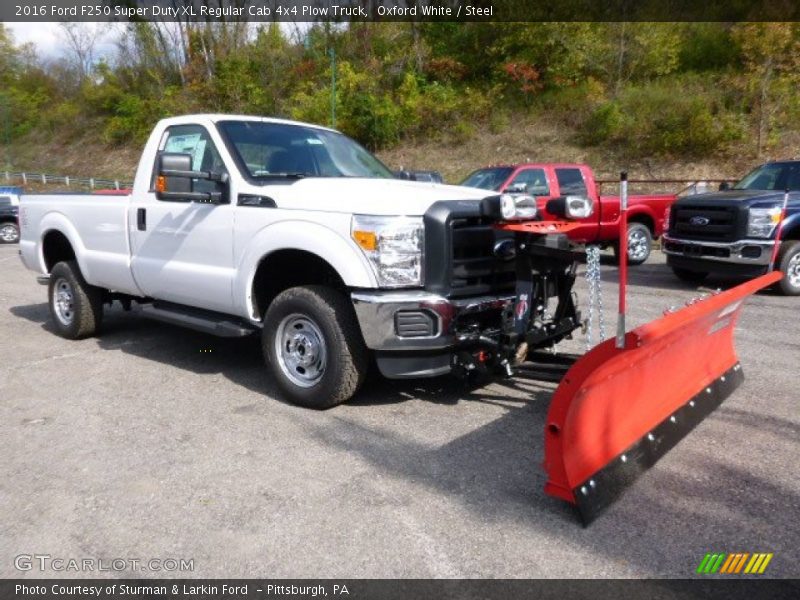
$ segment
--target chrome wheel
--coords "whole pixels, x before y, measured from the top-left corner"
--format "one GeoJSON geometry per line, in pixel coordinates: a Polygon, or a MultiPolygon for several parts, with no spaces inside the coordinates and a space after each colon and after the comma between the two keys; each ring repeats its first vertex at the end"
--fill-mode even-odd
{"type": "Polygon", "coordinates": [[[793,256],[788,263],[785,275],[792,287],[796,288],[800,288],[800,253],[793,256]]]}
{"type": "Polygon", "coordinates": [[[649,250],[648,246],[649,242],[646,235],[641,230],[633,229],[628,234],[628,259],[631,261],[642,261],[647,257],[649,250]]]}
{"type": "Polygon", "coordinates": [[[0,228],[0,240],[6,243],[12,243],[18,241],[18,229],[11,223],[4,223],[0,228]]]}
{"type": "Polygon", "coordinates": [[[279,324],[275,339],[275,352],[281,370],[295,385],[306,388],[314,386],[323,377],[326,364],[327,352],[325,341],[318,325],[305,315],[297,314],[289,314],[279,324]]]}
{"type": "Polygon", "coordinates": [[[71,285],[66,279],[60,278],[54,284],[52,300],[55,314],[61,323],[66,326],[70,326],[74,319],[75,314],[74,309],[74,293],[71,285]]]}

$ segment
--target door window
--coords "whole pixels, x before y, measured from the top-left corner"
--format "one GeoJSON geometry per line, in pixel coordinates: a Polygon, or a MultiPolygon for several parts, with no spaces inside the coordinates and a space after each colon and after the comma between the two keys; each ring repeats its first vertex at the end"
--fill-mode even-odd
{"type": "MultiPolygon", "coordinates": [[[[192,155],[192,170],[222,173],[226,172],[225,166],[218,151],[205,128],[199,125],[178,125],[167,129],[161,142],[160,151],[170,153],[179,153],[192,155]]],[[[211,192],[218,191],[218,182],[202,179],[192,179],[192,189],[196,192],[211,192]]]]}
{"type": "Polygon", "coordinates": [[[550,196],[550,190],[544,170],[540,168],[529,168],[521,171],[517,174],[509,185],[509,187],[513,186],[517,186],[521,184],[525,186],[525,192],[534,196],[550,196]]]}
{"type": "Polygon", "coordinates": [[[588,191],[580,169],[576,168],[557,168],[555,171],[561,195],[574,195],[588,197],[588,191]]]}

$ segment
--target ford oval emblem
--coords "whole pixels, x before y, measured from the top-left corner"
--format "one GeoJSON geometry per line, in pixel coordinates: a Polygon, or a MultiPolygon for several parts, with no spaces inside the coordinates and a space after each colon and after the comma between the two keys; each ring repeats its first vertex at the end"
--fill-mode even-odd
{"type": "Polygon", "coordinates": [[[516,250],[514,241],[510,239],[506,239],[497,242],[494,246],[493,252],[495,256],[503,260],[510,260],[514,258],[516,254],[516,250]]]}
{"type": "Polygon", "coordinates": [[[696,226],[705,226],[710,223],[710,219],[706,217],[700,216],[694,216],[689,219],[689,224],[696,226]]]}

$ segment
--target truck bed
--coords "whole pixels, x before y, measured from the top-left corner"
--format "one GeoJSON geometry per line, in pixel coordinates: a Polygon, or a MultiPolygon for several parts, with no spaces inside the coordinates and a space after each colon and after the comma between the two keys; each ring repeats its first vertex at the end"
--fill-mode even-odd
{"type": "Polygon", "coordinates": [[[88,282],[104,288],[138,294],[130,269],[130,245],[128,230],[129,197],[117,195],[81,194],[70,193],[66,194],[26,194],[20,197],[20,220],[21,232],[20,249],[23,262],[29,267],[42,273],[49,272],[44,262],[39,240],[44,238],[49,230],[58,230],[66,236],[74,248],[81,249],[79,262],[81,271],[88,282]],[[80,236],[75,228],[80,226],[80,236]]]}

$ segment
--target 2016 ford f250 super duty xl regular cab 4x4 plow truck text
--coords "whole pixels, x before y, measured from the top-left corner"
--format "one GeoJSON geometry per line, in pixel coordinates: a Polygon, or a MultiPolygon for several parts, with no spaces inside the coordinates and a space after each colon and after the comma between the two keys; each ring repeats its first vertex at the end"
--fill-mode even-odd
{"type": "MultiPolygon", "coordinates": [[[[385,377],[400,378],[492,371],[560,381],[546,420],[545,467],[548,472],[547,493],[577,505],[585,521],[591,520],[641,471],[659,458],[738,386],[743,376],[733,348],[733,329],[744,298],[779,277],[774,273],[702,301],[629,332],[624,329],[624,285],[627,262],[621,259],[620,327],[616,338],[600,343],[582,357],[542,353],[583,325],[572,288],[584,252],[567,238],[593,211],[592,199],[577,195],[549,199],[544,221],[532,196],[492,195],[479,189],[397,180],[385,166],[355,142],[333,130],[307,124],[255,117],[195,115],[161,120],[145,146],[130,195],[31,195],[20,198],[21,260],[48,285],[49,305],[56,332],[72,340],[96,333],[106,304],[119,300],[126,309],[135,303],[146,316],[223,336],[244,336],[260,332],[265,359],[284,396],[303,406],[326,409],[350,398],[362,383],[372,354],[385,377]],[[682,375],[669,385],[651,386],[664,370],[682,375]]],[[[623,185],[619,230],[626,231],[627,185],[623,185]]]]}

